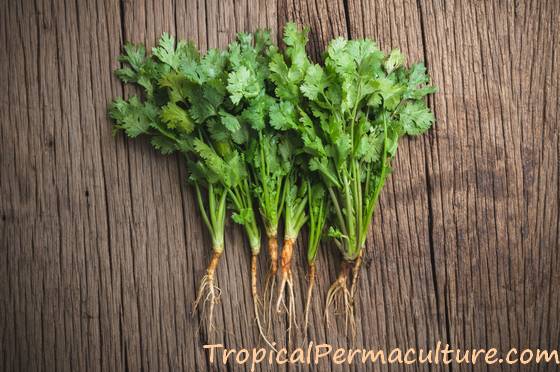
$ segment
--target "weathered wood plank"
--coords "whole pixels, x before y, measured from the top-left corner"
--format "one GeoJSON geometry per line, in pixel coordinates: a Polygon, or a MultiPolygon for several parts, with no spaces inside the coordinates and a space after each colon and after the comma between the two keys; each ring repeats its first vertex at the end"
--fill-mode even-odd
{"type": "MultiPolygon", "coordinates": [[[[368,256],[361,281],[356,347],[429,347],[439,340],[461,348],[506,347],[556,348],[560,339],[560,275],[555,269],[560,263],[559,75],[557,50],[560,9],[558,2],[490,2],[322,0],[236,1],[199,0],[131,1],[28,0],[3,2],[0,6],[0,42],[6,52],[0,58],[0,78],[4,83],[0,112],[0,371],[156,370],[204,370],[210,367],[202,346],[209,338],[199,329],[200,317],[190,317],[190,307],[208,259],[209,243],[186,180],[182,161],[157,155],[146,142],[113,137],[106,115],[107,103],[116,96],[135,93],[112,77],[124,39],[153,45],[163,31],[194,40],[202,49],[225,46],[237,32],[268,26],[276,37],[288,19],[312,27],[310,52],[317,60],[332,36],[374,37],[383,49],[399,47],[414,61],[424,58],[440,92],[429,100],[439,122],[427,138],[405,141],[394,164],[395,171],[385,189],[368,243],[368,256]]],[[[249,255],[242,232],[233,224],[228,228],[226,254],[217,271],[223,296],[217,312],[218,329],[210,339],[235,348],[263,345],[254,324],[249,286],[249,255]]],[[[322,310],[326,291],[338,268],[338,255],[326,244],[319,258],[320,271],[308,339],[344,347],[352,346],[341,324],[324,327],[322,310]]],[[[303,309],[306,283],[304,235],[297,244],[299,257],[294,268],[299,309],[303,309]]],[[[273,331],[274,339],[285,345],[285,317],[277,316],[273,331]]],[[[263,253],[259,269],[262,276],[266,270],[267,259],[263,253]]],[[[376,365],[372,370],[396,369],[401,366],[376,365]]],[[[343,370],[324,363],[319,369],[343,370]]],[[[478,370],[493,370],[479,363],[478,370]]]]}
{"type": "MultiPolygon", "coordinates": [[[[558,71],[553,46],[558,44],[557,36],[559,7],[557,2],[522,3],[500,2],[422,2],[420,4],[426,43],[426,57],[435,81],[442,91],[431,100],[440,124],[429,139],[428,163],[433,224],[432,235],[440,298],[444,299],[449,342],[464,349],[492,344],[499,348],[520,347],[550,347],[559,341],[557,289],[560,282],[553,268],[558,266],[558,71]]],[[[482,365],[478,369],[485,370],[490,367],[482,365]]],[[[472,370],[467,365],[460,370],[472,370]]]]}
{"type": "Polygon", "coordinates": [[[115,63],[108,55],[108,48],[114,45],[108,36],[119,35],[118,10],[100,2],[97,9],[76,9],[77,3],[47,2],[6,2],[4,6],[6,50],[12,52],[2,58],[2,70],[7,72],[6,80],[13,90],[4,102],[8,103],[2,122],[13,125],[2,125],[2,148],[9,150],[10,158],[2,156],[2,211],[8,235],[2,239],[8,258],[4,270],[8,276],[9,294],[6,298],[6,310],[13,311],[13,317],[5,321],[16,323],[3,338],[8,345],[5,351],[7,370],[78,370],[92,364],[107,369],[118,368],[118,322],[118,314],[111,289],[109,226],[105,206],[103,165],[99,149],[102,129],[96,124],[105,122],[106,98],[116,92],[110,88],[110,77],[105,71],[115,63]],[[78,18],[87,16],[93,23],[81,24],[78,18]],[[93,39],[97,26],[101,32],[93,39]]]}

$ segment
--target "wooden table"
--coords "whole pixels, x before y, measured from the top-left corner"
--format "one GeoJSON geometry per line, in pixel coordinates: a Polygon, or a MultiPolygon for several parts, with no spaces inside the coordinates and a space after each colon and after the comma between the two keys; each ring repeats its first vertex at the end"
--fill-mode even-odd
{"type": "MultiPolygon", "coordinates": [[[[438,340],[458,348],[558,348],[560,342],[559,157],[560,2],[556,1],[288,0],[248,2],[227,0],[157,1],[4,0],[0,6],[0,80],[2,84],[0,134],[0,371],[203,371],[209,366],[205,333],[198,330],[199,318],[189,316],[196,286],[207,262],[209,240],[198,216],[192,190],[186,185],[184,165],[180,158],[158,156],[146,141],[128,141],[121,134],[113,138],[106,112],[108,102],[127,91],[112,74],[125,39],[153,45],[163,31],[192,40],[202,48],[223,47],[239,32],[268,26],[275,38],[288,19],[311,26],[311,54],[318,57],[332,36],[371,37],[384,49],[401,48],[412,61],[423,59],[440,91],[428,101],[437,118],[437,126],[425,137],[403,141],[394,165],[395,170],[384,190],[368,241],[357,312],[360,324],[354,345],[344,335],[342,324],[325,328],[321,310],[328,284],[335,278],[339,256],[326,246],[320,254],[317,296],[314,301],[310,339],[342,347],[393,348],[432,348],[438,340]]],[[[234,349],[263,345],[254,326],[249,284],[249,253],[240,230],[232,225],[227,234],[226,255],[217,272],[223,295],[217,317],[219,329],[213,340],[234,349]]],[[[305,256],[300,248],[295,270],[300,310],[306,282],[305,256]]],[[[277,318],[274,334],[278,344],[285,343],[284,318],[277,318]]],[[[425,370],[471,370],[472,366],[440,366],[417,366],[425,370]]],[[[477,370],[507,370],[519,367],[475,365],[477,370]]],[[[541,365],[539,370],[557,370],[558,366],[541,365]]],[[[263,256],[259,270],[264,273],[267,260],[263,256]]],[[[388,365],[376,365],[368,369],[387,370],[388,365]]],[[[321,370],[338,369],[324,363],[321,370]]]]}

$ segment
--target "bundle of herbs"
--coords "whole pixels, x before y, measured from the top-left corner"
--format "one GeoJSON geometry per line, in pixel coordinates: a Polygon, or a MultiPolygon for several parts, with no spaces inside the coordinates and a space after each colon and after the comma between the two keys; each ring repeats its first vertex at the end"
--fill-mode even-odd
{"type": "Polygon", "coordinates": [[[325,313],[328,322],[331,306],[342,308],[348,324],[354,329],[354,305],[362,257],[369,228],[380,193],[389,174],[399,139],[406,135],[420,135],[431,127],[435,119],[423,99],[436,89],[429,85],[425,67],[419,63],[405,68],[405,57],[396,49],[385,55],[372,40],[334,39],[329,45],[322,65],[313,63],[306,52],[309,30],[298,30],[294,23],[288,23],[284,31],[285,50],[280,50],[272,43],[268,32],[242,33],[225,50],[213,49],[201,54],[191,42],[178,41],[165,33],[149,56],[142,45],[127,44],[120,59],[124,66],[115,72],[123,82],[140,86],[141,95],[115,99],[108,110],[116,129],[133,138],[144,135],[159,152],[165,155],[179,153],[187,165],[189,182],[194,190],[201,218],[212,240],[212,254],[193,304],[193,312],[200,305],[209,330],[213,329],[213,313],[221,292],[217,285],[216,272],[224,247],[227,214],[244,229],[251,255],[251,286],[256,323],[263,339],[272,347],[264,329],[264,321],[272,323],[272,302],[280,260],[280,280],[275,310],[288,313],[288,332],[296,322],[297,315],[292,267],[296,240],[305,224],[308,228],[307,261],[309,280],[303,318],[307,330],[316,274],[316,260],[322,236],[328,236],[343,256],[339,273],[327,294],[325,313]],[[264,281],[264,301],[261,301],[257,271],[257,258],[260,253],[262,232],[266,235],[270,266],[264,281]],[[278,241],[281,224],[283,228],[282,248],[279,258],[278,241]]]}
{"type": "MultiPolygon", "coordinates": [[[[282,61],[282,71],[273,79],[277,85],[278,96],[286,98],[280,103],[283,116],[283,128],[298,133],[301,139],[302,149],[309,157],[307,168],[319,176],[334,211],[329,223],[328,234],[340,251],[343,257],[338,277],[328,291],[325,308],[328,323],[329,307],[341,308],[346,316],[346,325],[350,324],[354,331],[354,301],[366,238],[380,193],[391,170],[391,161],[395,156],[399,139],[406,135],[418,136],[428,130],[434,122],[433,115],[423,100],[426,95],[435,92],[435,88],[428,85],[429,79],[423,64],[414,64],[409,68],[405,67],[405,57],[399,50],[393,50],[386,56],[372,40],[347,40],[343,38],[336,38],[329,43],[323,65],[313,64],[304,56],[293,56],[292,50],[304,50],[307,39],[307,30],[297,32],[294,25],[289,25],[286,31],[287,40],[286,59],[282,61]]],[[[310,269],[314,271],[313,247],[310,243],[310,269]]]]}
{"type": "Polygon", "coordinates": [[[193,184],[202,219],[211,236],[213,253],[205,274],[201,282],[193,310],[203,301],[203,307],[209,304],[207,316],[209,331],[213,325],[213,309],[219,298],[220,291],[216,286],[215,271],[224,248],[224,238],[226,211],[227,207],[233,211],[232,219],[244,227],[252,256],[251,267],[251,279],[255,313],[259,330],[265,339],[260,317],[257,283],[257,259],[261,245],[261,231],[257,221],[253,199],[254,184],[251,176],[252,164],[245,158],[245,153],[252,145],[249,141],[251,128],[256,130],[263,124],[266,111],[261,101],[265,101],[264,84],[267,68],[267,49],[271,47],[268,33],[260,32],[254,35],[240,34],[227,51],[212,49],[202,56],[192,43],[178,42],[164,33],[157,47],[153,48],[151,56],[147,56],[143,46],[126,44],[125,54],[119,59],[127,65],[116,71],[118,77],[126,83],[135,83],[143,87],[143,99],[133,96],[127,101],[120,98],[114,101],[109,111],[117,130],[122,130],[130,137],[136,137],[142,134],[150,136],[152,145],[163,154],[170,154],[178,151],[185,157],[188,167],[189,181],[193,184]]]}

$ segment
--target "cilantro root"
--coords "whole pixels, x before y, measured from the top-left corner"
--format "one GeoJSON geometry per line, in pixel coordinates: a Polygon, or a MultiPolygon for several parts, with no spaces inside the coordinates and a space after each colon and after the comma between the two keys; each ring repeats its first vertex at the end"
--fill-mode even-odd
{"type": "Polygon", "coordinates": [[[359,254],[355,261],[355,262],[352,268],[352,282],[350,291],[351,295],[351,298],[354,299],[357,290],[359,277],[360,272],[363,261],[363,249],[361,249],[359,254]]]}
{"type": "Polygon", "coordinates": [[[276,312],[281,314],[284,310],[288,315],[288,326],[286,330],[288,333],[288,345],[291,345],[292,325],[297,328],[296,315],[296,306],[294,290],[294,283],[291,266],[292,264],[292,258],[294,250],[294,239],[285,239],[282,248],[282,254],[280,270],[281,270],[281,279],[278,294],[278,299],[276,302],[276,312]],[[287,293],[287,299],[283,298],[287,293]]]}
{"type": "Polygon", "coordinates": [[[277,313],[281,313],[285,310],[288,315],[288,323],[287,327],[288,337],[288,344],[291,345],[291,332],[294,325],[297,329],[295,302],[295,297],[293,275],[291,268],[293,254],[295,242],[301,229],[308,219],[307,210],[306,210],[308,198],[307,190],[308,184],[304,182],[298,183],[294,173],[287,177],[284,187],[285,192],[284,211],[284,239],[281,254],[281,278],[276,306],[277,313]]]}
{"type": "Polygon", "coordinates": [[[202,305],[202,319],[206,320],[208,333],[214,330],[213,315],[215,305],[219,303],[221,291],[215,283],[215,272],[219,262],[222,252],[219,250],[214,250],[209,264],[199,286],[196,299],[193,303],[193,310],[192,308],[193,316],[203,298],[204,298],[202,305]],[[205,311],[207,304],[209,304],[207,314],[205,311]]]}
{"type": "Polygon", "coordinates": [[[252,254],[251,261],[251,287],[255,317],[260,336],[262,337],[269,347],[276,351],[276,349],[272,343],[268,339],[265,333],[262,325],[260,313],[261,301],[258,292],[257,267],[258,254],[252,254]]]}
{"type": "Polygon", "coordinates": [[[311,262],[308,266],[308,285],[306,299],[306,303],[304,313],[304,330],[308,330],[309,320],[309,315],[312,298],[313,291],[315,283],[316,269],[316,264],[311,262]]]}
{"type": "Polygon", "coordinates": [[[283,245],[281,255],[281,280],[279,288],[279,293],[276,305],[276,310],[279,314],[284,310],[288,315],[288,325],[287,329],[288,333],[288,344],[290,344],[291,338],[291,329],[294,324],[297,328],[295,305],[295,298],[293,281],[293,277],[291,269],[291,262],[293,254],[294,243],[294,239],[286,239],[283,245]],[[287,292],[287,299],[283,298],[287,292]]]}
{"type": "Polygon", "coordinates": [[[338,276],[334,283],[331,285],[327,293],[325,308],[325,319],[328,326],[330,322],[330,309],[332,306],[335,315],[339,314],[344,315],[345,323],[345,333],[347,334],[349,324],[354,335],[355,333],[355,328],[354,307],[352,296],[350,291],[348,288],[348,282],[349,272],[354,263],[346,260],[342,260],[341,267],[338,276]]]}
{"type": "Polygon", "coordinates": [[[272,302],[274,290],[276,282],[276,276],[278,268],[278,244],[277,235],[269,235],[268,238],[268,249],[270,260],[270,265],[269,270],[265,278],[265,287],[263,297],[267,302],[265,306],[265,313],[267,314],[267,318],[265,320],[268,324],[270,330],[272,319],[272,302]]]}
{"type": "Polygon", "coordinates": [[[286,286],[290,284],[292,274],[291,269],[291,262],[293,253],[294,241],[290,239],[285,240],[282,248],[281,259],[281,280],[279,290],[279,295],[276,306],[277,312],[282,312],[282,307],[286,308],[286,304],[284,302],[284,294],[286,286]]]}

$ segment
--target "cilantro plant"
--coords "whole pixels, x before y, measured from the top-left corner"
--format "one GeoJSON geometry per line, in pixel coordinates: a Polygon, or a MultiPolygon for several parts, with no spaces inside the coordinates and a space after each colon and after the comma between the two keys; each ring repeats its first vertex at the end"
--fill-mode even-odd
{"type": "Polygon", "coordinates": [[[391,168],[391,160],[395,156],[399,139],[405,135],[420,135],[432,126],[434,117],[422,99],[426,95],[434,92],[435,88],[427,85],[429,79],[423,64],[415,64],[409,69],[404,66],[405,58],[398,50],[394,50],[387,56],[370,40],[346,40],[338,37],[329,44],[324,67],[313,65],[308,68],[301,90],[309,101],[309,109],[318,135],[313,140],[318,149],[317,153],[310,161],[309,167],[322,176],[335,212],[329,234],[341,252],[344,260],[339,276],[328,292],[326,311],[337,296],[342,297],[349,318],[353,323],[353,304],[362,255],[368,231],[379,196],[391,168]],[[347,267],[352,267],[351,291],[347,289],[347,267]]]}
{"type": "Polygon", "coordinates": [[[379,196],[390,170],[391,159],[395,156],[399,139],[405,135],[420,135],[432,125],[434,118],[422,98],[436,89],[426,84],[430,81],[422,64],[415,64],[408,68],[404,67],[405,57],[396,49],[386,56],[372,40],[347,40],[339,37],[330,42],[322,65],[312,63],[305,54],[307,30],[297,31],[295,25],[289,24],[285,29],[286,58],[273,58],[271,68],[276,74],[271,77],[276,85],[277,95],[283,99],[274,109],[274,121],[279,129],[294,131],[299,135],[303,152],[309,156],[307,167],[320,176],[334,212],[328,234],[341,252],[343,260],[338,278],[329,289],[326,304],[327,320],[329,307],[335,302],[341,302],[349,321],[353,324],[353,304],[362,255],[368,231],[379,196]]]}
{"type": "Polygon", "coordinates": [[[285,198],[285,180],[291,169],[292,150],[290,144],[280,138],[269,124],[269,108],[276,100],[267,80],[269,72],[268,67],[270,54],[274,53],[276,48],[271,45],[268,33],[256,32],[254,42],[251,34],[241,34],[238,42],[230,45],[230,58],[232,69],[229,80],[228,89],[234,101],[239,107],[238,114],[247,134],[246,140],[240,144],[243,148],[251,182],[251,192],[256,202],[258,213],[263,223],[268,242],[267,246],[270,258],[270,267],[266,277],[265,284],[264,297],[268,305],[265,310],[270,309],[270,301],[276,277],[278,258],[278,230],[285,198]]]}
{"type": "Polygon", "coordinates": [[[292,170],[292,174],[286,179],[286,190],[284,239],[281,256],[281,281],[276,308],[278,313],[284,309],[288,311],[289,329],[295,321],[295,292],[293,286],[293,276],[291,268],[294,245],[301,229],[308,219],[306,204],[308,200],[307,191],[308,182],[304,176],[306,159],[306,151],[308,144],[295,129],[298,127],[297,110],[304,97],[300,89],[307,67],[311,64],[305,49],[308,34],[300,33],[293,23],[288,23],[285,28],[283,39],[287,49],[282,53],[277,51],[271,55],[270,70],[270,79],[275,85],[275,95],[279,98],[270,108],[270,123],[273,128],[291,141],[296,149],[297,156],[295,162],[297,166],[292,170]],[[284,299],[286,293],[288,297],[287,304],[284,299]]]}
{"type": "MultiPolygon", "coordinates": [[[[243,153],[248,171],[247,203],[255,199],[256,209],[252,214],[258,214],[263,224],[268,241],[268,249],[270,257],[270,268],[266,277],[264,298],[269,299],[274,287],[278,258],[277,248],[278,244],[277,237],[280,219],[285,198],[284,182],[291,169],[292,150],[289,144],[281,139],[269,125],[269,107],[276,100],[268,82],[269,55],[277,49],[271,45],[269,32],[257,32],[253,35],[249,34],[240,34],[236,43],[231,44],[229,49],[230,61],[230,70],[227,89],[236,107],[234,111],[244,137],[235,139],[237,148],[243,153]]],[[[262,337],[266,340],[261,326],[257,282],[257,259],[258,251],[253,250],[252,265],[252,289],[257,320],[262,337]]]]}
{"type": "MultiPolygon", "coordinates": [[[[232,220],[243,225],[253,257],[259,255],[261,238],[254,210],[249,172],[240,145],[247,140],[246,128],[242,124],[238,106],[240,98],[251,95],[240,83],[243,71],[235,70],[235,54],[213,49],[202,56],[191,43],[178,42],[164,33],[157,47],[153,48],[151,56],[147,56],[143,46],[127,44],[120,60],[127,65],[115,72],[125,83],[135,83],[144,88],[143,99],[133,96],[127,102],[120,97],[111,104],[110,115],[115,120],[115,129],[124,131],[131,138],[142,134],[150,136],[152,145],[165,155],[178,151],[184,156],[188,164],[189,180],[194,186],[201,216],[211,236],[213,253],[194,303],[194,309],[204,298],[204,304],[209,303],[207,318],[211,330],[214,305],[218,302],[220,291],[215,284],[215,271],[224,248],[225,219],[227,206],[233,210],[232,220]]],[[[253,259],[253,287],[256,288],[256,259],[253,259]]],[[[259,295],[254,292],[256,305],[259,295]]]]}

